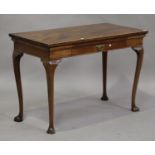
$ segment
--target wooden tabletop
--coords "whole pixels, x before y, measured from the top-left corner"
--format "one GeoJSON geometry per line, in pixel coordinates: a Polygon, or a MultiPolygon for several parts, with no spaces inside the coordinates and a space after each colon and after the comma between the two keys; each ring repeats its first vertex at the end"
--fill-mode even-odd
{"type": "Polygon", "coordinates": [[[30,32],[18,33],[8,34],[13,38],[18,39],[40,45],[48,47],[55,47],[59,46],[75,44],[83,42],[90,42],[96,40],[110,39],[120,37],[125,37],[137,35],[142,35],[147,33],[147,31],[142,30],[134,28],[121,26],[107,23],[100,23],[102,24],[97,24],[80,26],[63,28],[53,29],[38,31],[30,32]]]}

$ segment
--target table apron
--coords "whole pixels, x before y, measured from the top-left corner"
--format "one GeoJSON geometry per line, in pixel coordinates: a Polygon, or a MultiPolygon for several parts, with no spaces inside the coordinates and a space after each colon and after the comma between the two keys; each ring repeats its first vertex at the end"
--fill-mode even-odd
{"type": "Polygon", "coordinates": [[[100,52],[105,52],[110,50],[114,50],[123,48],[134,47],[139,46],[143,44],[143,38],[139,37],[141,38],[131,38],[123,40],[106,41],[94,43],[89,44],[89,43],[81,45],[75,45],[69,48],[65,48],[67,49],[60,47],[51,49],[50,58],[53,59],[59,59],[61,58],[74,56],[90,54],[100,52]],[[99,50],[98,47],[101,47],[99,50]]]}
{"type": "Polygon", "coordinates": [[[22,41],[15,41],[14,44],[14,49],[18,52],[24,53],[34,56],[42,58],[49,58],[50,54],[50,52],[48,48],[46,48],[32,44],[22,41]]]}

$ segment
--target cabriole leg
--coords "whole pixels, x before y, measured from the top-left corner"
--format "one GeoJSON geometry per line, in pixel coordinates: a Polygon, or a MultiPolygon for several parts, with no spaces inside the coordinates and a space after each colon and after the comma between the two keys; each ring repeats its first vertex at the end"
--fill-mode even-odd
{"type": "Polygon", "coordinates": [[[13,53],[13,64],[15,77],[17,88],[19,103],[19,113],[14,119],[14,121],[18,122],[22,122],[23,120],[23,100],[22,87],[21,78],[20,67],[20,63],[21,57],[24,55],[21,53],[19,53],[15,51],[13,53]]]}
{"type": "Polygon", "coordinates": [[[42,60],[43,64],[45,68],[47,80],[48,97],[49,113],[49,127],[47,131],[48,134],[53,134],[55,133],[54,122],[54,74],[57,66],[60,61],[58,60],[54,61],[50,61],[42,60]]]}
{"type": "Polygon", "coordinates": [[[136,98],[136,94],[139,80],[141,70],[143,61],[144,51],[143,47],[141,46],[137,47],[133,47],[132,49],[136,52],[137,56],[137,62],[135,74],[133,85],[132,96],[132,100],[131,109],[134,113],[135,112],[139,111],[139,108],[137,107],[135,102],[136,98]]]}
{"type": "Polygon", "coordinates": [[[108,101],[106,100],[108,100],[107,91],[107,60],[108,52],[102,52],[102,66],[103,80],[103,95],[101,99],[102,100],[108,101]]]}

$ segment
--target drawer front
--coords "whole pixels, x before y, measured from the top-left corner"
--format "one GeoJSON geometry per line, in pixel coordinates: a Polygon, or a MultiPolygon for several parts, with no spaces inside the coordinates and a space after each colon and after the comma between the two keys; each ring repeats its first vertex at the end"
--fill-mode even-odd
{"type": "Polygon", "coordinates": [[[113,42],[102,44],[97,45],[95,46],[97,51],[105,51],[117,49],[122,48],[128,47],[127,42],[125,41],[121,41],[117,42],[113,42]]]}
{"type": "Polygon", "coordinates": [[[100,52],[112,50],[121,48],[125,48],[129,46],[127,43],[128,42],[123,40],[121,41],[110,42],[102,43],[98,43],[91,45],[79,45],[72,47],[71,52],[71,54],[72,56],[77,55],[88,54],[100,52]]]}

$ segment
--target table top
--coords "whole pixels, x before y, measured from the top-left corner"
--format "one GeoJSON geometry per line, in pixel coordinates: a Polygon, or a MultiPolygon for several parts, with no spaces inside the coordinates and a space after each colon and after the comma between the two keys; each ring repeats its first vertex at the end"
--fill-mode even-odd
{"type": "Polygon", "coordinates": [[[63,28],[53,29],[38,31],[28,32],[18,33],[8,34],[13,38],[18,39],[35,44],[36,44],[48,47],[54,47],[68,45],[76,44],[84,42],[89,42],[98,40],[111,39],[123,37],[133,36],[138,35],[142,35],[147,33],[147,31],[135,28],[128,27],[116,25],[108,23],[102,23],[98,24],[94,24],[90,25],[78,26],[63,28]]]}

